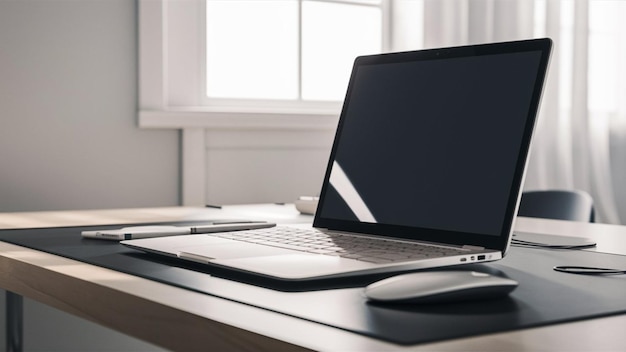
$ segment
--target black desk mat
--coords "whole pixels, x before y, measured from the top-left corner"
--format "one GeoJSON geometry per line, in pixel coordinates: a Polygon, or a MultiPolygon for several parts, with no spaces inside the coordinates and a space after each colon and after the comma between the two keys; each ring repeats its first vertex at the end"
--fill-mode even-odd
{"type": "Polygon", "coordinates": [[[222,269],[210,268],[152,256],[129,249],[115,242],[80,238],[80,231],[93,228],[69,227],[65,228],[0,230],[0,240],[127,273],[191,290],[243,303],[400,344],[412,344],[512,330],[626,313],[626,275],[612,276],[589,276],[560,273],[552,270],[555,265],[581,265],[626,268],[626,256],[597,253],[588,251],[567,251],[521,248],[513,247],[506,258],[498,262],[462,267],[468,269],[500,273],[520,282],[520,286],[507,298],[495,300],[424,306],[370,304],[362,295],[362,286],[381,278],[372,276],[351,280],[329,280],[295,284],[259,278],[222,269]]]}

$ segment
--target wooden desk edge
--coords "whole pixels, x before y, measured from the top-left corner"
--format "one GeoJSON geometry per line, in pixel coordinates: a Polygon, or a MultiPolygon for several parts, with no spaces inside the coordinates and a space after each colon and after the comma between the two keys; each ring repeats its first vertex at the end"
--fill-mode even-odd
{"type": "Polygon", "coordinates": [[[351,340],[358,340],[378,350],[387,350],[395,346],[319,324],[254,307],[160,283],[42,252],[6,243],[0,241],[0,286],[7,290],[167,349],[174,350],[197,350],[209,345],[214,350],[295,351],[314,349],[318,350],[328,347],[328,338],[334,339],[338,335],[353,335],[351,340]],[[301,334],[313,333],[326,339],[312,338],[309,348],[302,347],[301,334]]]}

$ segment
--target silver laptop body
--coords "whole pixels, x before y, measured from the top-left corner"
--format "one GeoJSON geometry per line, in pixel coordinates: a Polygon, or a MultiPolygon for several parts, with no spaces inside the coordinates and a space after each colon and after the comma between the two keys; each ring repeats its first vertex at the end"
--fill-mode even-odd
{"type": "Polygon", "coordinates": [[[503,258],[509,246],[523,182],[531,140],[552,46],[550,38],[531,40],[363,56],[355,60],[321,192],[313,226],[296,226],[225,233],[166,237],[121,241],[123,245],[146,252],[243,271],[282,280],[305,280],[403,271],[491,261],[503,258]]]}

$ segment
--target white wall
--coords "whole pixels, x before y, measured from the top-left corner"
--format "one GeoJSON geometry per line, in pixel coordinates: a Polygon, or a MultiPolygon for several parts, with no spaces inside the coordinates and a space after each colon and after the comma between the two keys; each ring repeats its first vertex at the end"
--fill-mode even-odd
{"type": "MultiPolygon", "coordinates": [[[[136,127],[137,95],[137,33],[136,4],[134,0],[0,0],[0,211],[18,211],[178,205],[179,201],[179,132],[171,130],[140,130],[136,127]]],[[[155,350],[152,346],[25,299],[25,351],[132,350],[155,350]]],[[[4,309],[0,306],[0,329],[4,331],[4,309]]]]}
{"type": "Polygon", "coordinates": [[[206,203],[216,205],[250,203],[292,203],[300,196],[314,196],[319,194],[327,164],[335,130],[207,130],[205,134],[206,146],[206,203]]]}
{"type": "Polygon", "coordinates": [[[618,126],[612,130],[613,132],[610,137],[610,148],[611,176],[614,185],[613,188],[614,193],[613,196],[616,202],[620,219],[622,224],[626,226],[626,186],[623,181],[626,174],[626,128],[626,121],[620,126],[618,126]]]}
{"type": "Polygon", "coordinates": [[[18,211],[176,205],[179,201],[179,133],[171,130],[141,130],[136,127],[137,95],[137,65],[136,2],[131,0],[0,0],[0,158],[2,170],[0,174],[0,211],[18,211]]]}

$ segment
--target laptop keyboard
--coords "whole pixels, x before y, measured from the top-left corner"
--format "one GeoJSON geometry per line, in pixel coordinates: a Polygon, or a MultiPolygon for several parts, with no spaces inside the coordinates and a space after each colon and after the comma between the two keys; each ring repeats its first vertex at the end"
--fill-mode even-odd
{"type": "Polygon", "coordinates": [[[287,227],[275,227],[271,228],[210,234],[212,236],[300,251],[349,258],[374,263],[390,263],[456,255],[468,254],[468,250],[464,249],[449,248],[431,245],[383,239],[359,237],[338,233],[324,232],[314,229],[303,229],[287,227]]]}

